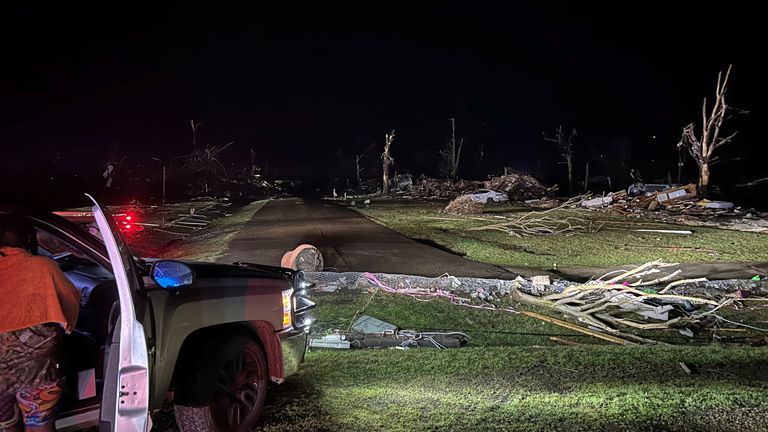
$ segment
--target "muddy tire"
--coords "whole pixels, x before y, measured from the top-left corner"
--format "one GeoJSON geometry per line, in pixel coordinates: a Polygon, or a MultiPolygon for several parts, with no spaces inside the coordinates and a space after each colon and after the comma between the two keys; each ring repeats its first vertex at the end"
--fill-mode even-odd
{"type": "Polygon", "coordinates": [[[206,405],[198,406],[174,405],[177,426],[181,432],[240,432],[251,431],[261,416],[268,382],[268,370],[263,350],[257,342],[247,337],[238,337],[229,340],[221,348],[220,354],[209,360],[202,361],[199,365],[202,371],[212,371],[211,380],[197,380],[195,391],[205,396],[205,399],[211,401],[206,405]]]}

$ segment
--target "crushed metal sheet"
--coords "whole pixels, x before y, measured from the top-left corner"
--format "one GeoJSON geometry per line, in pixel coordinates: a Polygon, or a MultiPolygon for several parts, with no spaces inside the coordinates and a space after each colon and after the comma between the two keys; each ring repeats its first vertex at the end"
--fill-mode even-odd
{"type": "Polygon", "coordinates": [[[399,327],[367,315],[362,315],[353,322],[351,329],[362,333],[381,334],[387,332],[395,332],[399,327]]]}

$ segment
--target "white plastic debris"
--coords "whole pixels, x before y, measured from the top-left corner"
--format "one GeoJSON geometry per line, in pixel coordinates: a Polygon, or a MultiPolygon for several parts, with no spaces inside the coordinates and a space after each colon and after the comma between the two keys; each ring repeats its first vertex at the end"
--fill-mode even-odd
{"type": "Polygon", "coordinates": [[[703,202],[699,202],[698,204],[706,208],[719,209],[730,209],[734,207],[734,203],[725,201],[705,201],[703,202]]]}
{"type": "Polygon", "coordinates": [[[638,301],[636,297],[626,293],[622,293],[611,297],[610,302],[623,309],[632,311],[640,315],[657,320],[666,321],[669,319],[668,315],[669,311],[673,309],[672,305],[654,306],[638,301]]]}
{"type": "Polygon", "coordinates": [[[614,197],[610,194],[604,197],[599,197],[587,200],[581,201],[581,206],[587,208],[593,208],[605,206],[611,204],[614,197]]]}
{"type": "Polygon", "coordinates": [[[327,335],[320,338],[310,339],[309,342],[309,346],[312,348],[343,349],[350,349],[350,342],[344,339],[347,338],[343,335],[337,334],[330,334],[332,335],[327,335]]]}
{"type": "Polygon", "coordinates": [[[450,275],[447,277],[450,282],[451,287],[455,289],[456,288],[458,288],[462,284],[460,280],[455,276],[450,275]]]}
{"type": "Polygon", "coordinates": [[[548,275],[544,275],[542,276],[533,276],[532,281],[533,289],[535,294],[539,294],[552,284],[548,275]]]}

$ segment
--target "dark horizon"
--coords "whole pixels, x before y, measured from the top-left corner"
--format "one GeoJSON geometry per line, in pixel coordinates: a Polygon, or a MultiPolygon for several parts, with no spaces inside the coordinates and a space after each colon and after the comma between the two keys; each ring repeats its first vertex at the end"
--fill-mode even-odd
{"type": "MultiPolygon", "coordinates": [[[[235,3],[177,3],[170,6],[125,8],[99,5],[3,6],[4,65],[1,82],[0,136],[4,155],[0,162],[6,180],[39,177],[46,167],[81,175],[87,188],[114,152],[125,160],[121,170],[157,174],[150,157],[169,158],[185,154],[191,149],[189,119],[202,122],[200,144],[220,145],[236,141],[221,157],[226,166],[248,160],[250,148],[271,178],[301,178],[318,182],[352,175],[342,167],[356,150],[375,142],[365,175],[374,179],[385,133],[394,128],[398,134],[392,149],[396,171],[438,176],[436,153],[448,138],[450,117],[456,118],[458,135],[466,139],[462,177],[482,178],[508,166],[538,175],[550,182],[563,182],[556,149],[541,138],[558,126],[577,129],[576,178],[583,176],[584,163],[601,155],[607,160],[604,176],[637,168],[649,181],[675,175],[679,134],[688,122],[700,123],[702,97],[712,98],[717,72],[734,64],[728,96],[733,106],[751,112],[731,119],[726,129],[740,132],[735,142],[723,150],[724,162],[714,168],[713,182],[725,187],[767,176],[757,144],[765,84],[759,76],[760,39],[757,6],[693,2],[665,3],[602,4],[561,1],[524,3],[499,6],[425,3],[380,6],[343,4],[293,7],[235,3]]],[[[685,177],[693,179],[696,167],[689,160],[685,177]]]]}

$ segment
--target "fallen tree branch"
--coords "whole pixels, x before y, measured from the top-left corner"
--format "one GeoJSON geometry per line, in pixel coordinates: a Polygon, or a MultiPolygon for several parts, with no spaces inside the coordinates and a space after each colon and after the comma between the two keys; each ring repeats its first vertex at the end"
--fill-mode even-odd
{"type": "Polygon", "coordinates": [[[763,298],[734,299],[731,295],[707,295],[703,297],[673,294],[671,290],[684,284],[706,282],[705,278],[683,280],[669,283],[659,293],[652,289],[642,290],[638,287],[664,282],[679,274],[679,269],[669,275],[657,278],[649,282],[642,282],[642,277],[660,272],[664,268],[674,265],[658,261],[654,261],[633,268],[609,273],[597,280],[581,284],[566,285],[557,292],[542,296],[517,282],[504,287],[503,295],[508,295],[515,302],[544,309],[563,314],[581,324],[575,324],[530,311],[519,311],[510,307],[499,307],[489,302],[482,296],[472,299],[458,296],[450,287],[432,289],[408,287],[396,288],[385,284],[374,275],[369,273],[362,275],[370,282],[386,292],[409,296],[418,300],[426,301],[437,298],[445,298],[454,304],[465,307],[523,314],[621,345],[663,343],[620,330],[620,327],[643,330],[654,330],[678,328],[721,321],[755,330],[766,330],[728,320],[714,313],[730,305],[738,305],[741,300],[768,300],[763,298]],[[669,313],[677,313],[670,320],[669,313]],[[612,276],[607,282],[601,279],[612,276]],[[483,300],[479,305],[477,299],[483,300]]]}
{"type": "Polygon", "coordinates": [[[497,230],[518,237],[545,235],[564,235],[568,236],[580,233],[593,233],[599,231],[604,225],[604,221],[597,224],[590,220],[573,216],[563,217],[551,217],[546,214],[558,210],[569,211],[572,206],[581,201],[584,197],[579,196],[570,199],[558,206],[544,211],[534,211],[511,217],[503,222],[480,226],[467,228],[467,231],[497,230]]]}
{"type": "Polygon", "coordinates": [[[621,345],[636,345],[634,343],[615,336],[609,335],[595,331],[564,321],[544,315],[529,311],[521,311],[522,314],[547,322],[578,332],[621,345]]]}
{"type": "Polygon", "coordinates": [[[664,249],[674,251],[691,251],[695,252],[716,253],[718,254],[722,252],[716,250],[704,248],[694,247],[670,246],[663,246],[641,245],[622,245],[621,247],[631,248],[652,249],[664,249]]]}
{"type": "Polygon", "coordinates": [[[695,279],[691,279],[679,280],[671,283],[666,286],[666,287],[659,291],[659,294],[663,294],[665,293],[670,289],[675,286],[692,283],[705,282],[709,281],[708,280],[707,278],[697,278],[695,279]]]}

